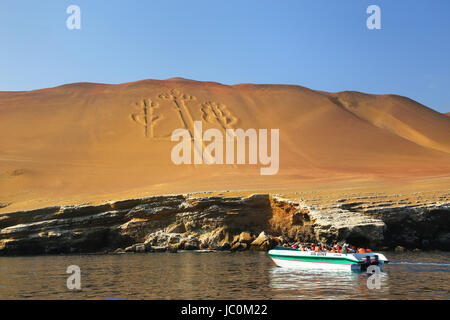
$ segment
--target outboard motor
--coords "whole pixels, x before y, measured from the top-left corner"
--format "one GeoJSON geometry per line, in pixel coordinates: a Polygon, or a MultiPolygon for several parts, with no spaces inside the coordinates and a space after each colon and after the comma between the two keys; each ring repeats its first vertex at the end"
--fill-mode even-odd
{"type": "Polygon", "coordinates": [[[363,269],[366,270],[367,270],[367,268],[371,265],[371,261],[370,256],[366,256],[365,259],[366,257],[363,269]]]}
{"type": "Polygon", "coordinates": [[[378,255],[374,255],[375,259],[374,263],[371,264],[375,265],[379,265],[379,259],[378,255]]]}

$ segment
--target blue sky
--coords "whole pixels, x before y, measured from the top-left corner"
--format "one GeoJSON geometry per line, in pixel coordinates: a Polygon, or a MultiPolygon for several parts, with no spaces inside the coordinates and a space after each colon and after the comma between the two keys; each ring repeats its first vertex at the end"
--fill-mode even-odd
{"type": "Polygon", "coordinates": [[[393,93],[407,96],[441,112],[450,112],[450,1],[362,0],[288,0],[127,0],[40,0],[1,0],[0,5],[0,91],[29,90],[76,82],[120,83],[150,78],[157,79],[180,77],[231,84],[240,83],[273,83],[296,84],[319,90],[332,91],[354,90],[371,93],[393,93]],[[370,30],[366,28],[367,8],[371,4],[380,5],[382,30],[370,30]],[[66,29],[67,7],[73,3],[81,7],[81,30],[66,29]]]}

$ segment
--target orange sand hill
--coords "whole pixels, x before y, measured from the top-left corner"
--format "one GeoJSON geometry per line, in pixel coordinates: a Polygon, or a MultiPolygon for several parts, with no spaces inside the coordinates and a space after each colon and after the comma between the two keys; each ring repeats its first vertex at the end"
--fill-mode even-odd
{"type": "Polygon", "coordinates": [[[70,84],[54,88],[23,92],[0,92],[0,212],[51,205],[107,200],[147,194],[158,194],[207,190],[284,188],[322,181],[343,181],[347,179],[388,179],[413,178],[429,176],[448,176],[450,172],[450,118],[409,99],[393,95],[371,95],[354,92],[329,93],[311,90],[300,86],[243,84],[230,86],[209,82],[200,82],[176,78],[162,81],[150,80],[114,85],[83,83],[70,84]],[[173,129],[185,127],[192,130],[193,120],[203,120],[203,128],[257,128],[280,128],[280,169],[276,176],[260,176],[259,165],[174,165],[170,159],[171,150],[176,143],[169,140],[173,129]]]}

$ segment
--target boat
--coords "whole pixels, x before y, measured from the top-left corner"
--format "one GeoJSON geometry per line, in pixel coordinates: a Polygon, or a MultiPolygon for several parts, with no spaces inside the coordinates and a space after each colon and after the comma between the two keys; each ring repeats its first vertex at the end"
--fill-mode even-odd
{"type": "Polygon", "coordinates": [[[366,271],[369,266],[374,265],[379,267],[381,272],[383,265],[389,262],[387,258],[382,253],[338,253],[328,252],[302,251],[297,249],[277,246],[277,247],[269,251],[268,254],[278,267],[292,268],[315,269],[345,270],[352,271],[366,271]]]}

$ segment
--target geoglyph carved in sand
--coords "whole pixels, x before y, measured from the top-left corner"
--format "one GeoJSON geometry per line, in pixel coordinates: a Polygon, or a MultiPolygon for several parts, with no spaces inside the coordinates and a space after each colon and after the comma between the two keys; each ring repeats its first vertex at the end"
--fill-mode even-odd
{"type": "Polygon", "coordinates": [[[205,122],[213,124],[217,123],[221,126],[223,130],[230,129],[236,124],[238,120],[229,110],[226,105],[215,102],[210,101],[202,104],[201,110],[202,112],[202,118],[205,122]]]}
{"type": "Polygon", "coordinates": [[[179,117],[182,127],[183,128],[189,130],[189,131],[193,137],[194,120],[191,113],[188,108],[186,102],[196,100],[196,97],[182,93],[181,91],[173,88],[170,92],[162,93],[157,96],[161,99],[170,101],[172,106],[174,107],[179,117]]]}
{"type": "Polygon", "coordinates": [[[200,104],[197,114],[201,115],[201,119],[195,119],[187,104],[188,101],[194,101],[198,99],[194,96],[186,94],[177,89],[172,89],[170,91],[158,94],[158,98],[162,100],[168,101],[178,120],[178,124],[174,123],[172,118],[167,116],[162,110],[164,106],[157,103],[151,98],[144,98],[133,105],[139,109],[139,111],[131,114],[131,119],[137,124],[144,128],[144,137],[154,139],[170,137],[170,132],[178,128],[184,129],[188,130],[192,137],[194,133],[194,121],[201,120],[221,130],[232,129],[238,122],[238,118],[233,115],[226,105],[218,102],[208,101],[200,104]],[[171,130],[162,130],[160,124],[164,123],[164,127],[171,130]],[[167,119],[161,122],[165,117],[165,114],[167,119]],[[159,126],[161,130],[155,129],[159,126]]]}
{"type": "Polygon", "coordinates": [[[157,113],[157,109],[159,108],[159,104],[154,102],[151,99],[145,98],[140,101],[134,104],[140,109],[138,113],[131,114],[132,120],[144,128],[144,135],[147,139],[148,137],[153,138],[155,137],[154,133],[154,129],[156,122],[160,120],[160,116],[157,113]]]}
{"type": "Polygon", "coordinates": [[[160,105],[149,98],[145,98],[134,104],[139,108],[139,112],[130,114],[133,121],[144,128],[144,134],[145,138],[156,139],[167,139],[171,134],[165,131],[171,130],[173,132],[178,129],[185,130],[189,133],[190,139],[198,142],[194,144],[195,153],[202,155],[209,164],[214,157],[209,149],[206,147],[202,136],[195,136],[201,134],[202,130],[196,130],[204,122],[221,131],[227,134],[232,131],[239,120],[232,113],[225,104],[213,101],[207,101],[199,104],[195,110],[192,106],[188,106],[188,102],[198,100],[195,96],[184,93],[181,90],[175,89],[158,94],[158,99],[167,102],[160,105]],[[167,116],[167,112],[172,112],[170,110],[175,111],[175,117],[171,116],[167,116]],[[197,115],[201,119],[196,119],[193,114],[197,115]],[[169,108],[163,112],[162,108],[169,108]],[[159,126],[155,129],[157,122],[159,126]]]}

